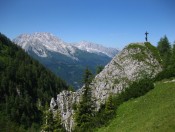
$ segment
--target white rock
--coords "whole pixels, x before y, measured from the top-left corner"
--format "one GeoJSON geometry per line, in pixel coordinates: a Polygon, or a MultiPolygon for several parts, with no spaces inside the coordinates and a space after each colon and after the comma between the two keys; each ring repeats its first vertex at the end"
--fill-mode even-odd
{"type": "MultiPolygon", "coordinates": [[[[138,48],[131,48],[127,47],[122,50],[118,55],[114,57],[112,61],[107,65],[105,67],[102,72],[101,72],[95,77],[90,86],[93,100],[96,105],[96,110],[100,110],[100,105],[105,103],[106,100],[109,96],[111,94],[119,93],[127,87],[129,83],[142,78],[145,76],[152,78],[158,73],[162,70],[161,66],[158,60],[156,60],[155,56],[154,58],[152,52],[151,52],[143,43],[139,44],[138,48]],[[145,58],[138,58],[135,56],[141,56],[143,55],[143,53],[145,58]]],[[[71,108],[74,103],[78,104],[80,100],[83,93],[84,88],[82,88],[76,92],[67,91],[63,91],[59,94],[57,96],[57,102],[58,108],[61,112],[62,118],[62,120],[67,131],[71,131],[74,125],[73,115],[75,111],[71,108]]]]}

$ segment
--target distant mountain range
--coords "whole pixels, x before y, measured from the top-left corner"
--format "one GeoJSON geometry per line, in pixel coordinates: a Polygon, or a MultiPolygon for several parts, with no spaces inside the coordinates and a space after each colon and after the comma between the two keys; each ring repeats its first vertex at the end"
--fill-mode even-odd
{"type": "Polygon", "coordinates": [[[40,62],[46,67],[56,74],[57,75],[61,77],[68,82],[68,84],[72,85],[73,86],[77,89],[81,87],[82,86],[82,82],[81,82],[84,69],[87,67],[94,72],[97,66],[104,66],[120,51],[114,48],[109,48],[93,43],[85,41],[84,41],[77,43],[67,43],[50,33],[34,33],[32,34],[23,34],[14,39],[13,42],[22,47],[27,53],[40,62]]]}

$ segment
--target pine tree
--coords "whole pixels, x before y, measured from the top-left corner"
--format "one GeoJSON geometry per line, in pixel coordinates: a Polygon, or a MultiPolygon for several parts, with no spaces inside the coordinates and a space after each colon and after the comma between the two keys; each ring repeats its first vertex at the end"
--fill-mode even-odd
{"type": "Polygon", "coordinates": [[[85,87],[89,87],[90,84],[93,78],[91,71],[90,72],[88,68],[86,68],[83,76],[83,82],[85,86],[85,87]]]}
{"type": "Polygon", "coordinates": [[[172,67],[174,67],[175,69],[175,41],[172,48],[172,52],[171,63],[172,67]]]}
{"type": "Polygon", "coordinates": [[[157,50],[158,48],[161,57],[163,61],[163,65],[165,69],[170,63],[171,53],[171,46],[167,37],[165,35],[163,38],[162,37],[158,43],[157,50]]]}
{"type": "Polygon", "coordinates": [[[104,66],[97,66],[96,70],[96,74],[99,74],[104,68],[104,66]]]}
{"type": "Polygon", "coordinates": [[[91,94],[91,90],[89,86],[92,80],[92,74],[87,68],[85,71],[83,80],[84,84],[84,94],[82,95],[82,99],[77,107],[77,110],[75,116],[75,120],[77,124],[77,127],[84,129],[87,127],[89,127],[89,123],[91,122],[91,119],[93,115],[94,107],[92,100],[91,94]]]}
{"type": "Polygon", "coordinates": [[[43,112],[43,123],[41,127],[42,131],[47,132],[53,132],[53,125],[54,123],[53,118],[53,114],[51,110],[49,110],[48,104],[46,104],[45,109],[43,112]]]}
{"type": "Polygon", "coordinates": [[[114,105],[112,95],[110,94],[106,102],[105,107],[105,111],[109,111],[114,109],[114,105]]]}
{"type": "Polygon", "coordinates": [[[110,94],[105,104],[105,112],[106,118],[109,118],[113,116],[111,115],[113,115],[115,111],[114,110],[114,105],[112,95],[110,94]]]}
{"type": "Polygon", "coordinates": [[[65,132],[65,130],[62,125],[60,113],[57,109],[57,111],[53,121],[54,123],[54,130],[52,131],[57,132],[65,132]]]}

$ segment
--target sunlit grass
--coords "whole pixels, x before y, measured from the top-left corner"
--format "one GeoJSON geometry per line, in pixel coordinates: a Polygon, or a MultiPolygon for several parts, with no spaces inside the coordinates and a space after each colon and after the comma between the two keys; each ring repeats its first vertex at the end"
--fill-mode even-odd
{"type": "Polygon", "coordinates": [[[129,101],[122,104],[118,109],[116,113],[116,118],[112,120],[108,126],[106,127],[101,128],[97,131],[102,132],[152,132],[156,132],[154,131],[161,132],[174,132],[175,130],[175,82],[166,82],[166,83],[162,81],[155,84],[155,89],[152,90],[144,96],[129,101]]]}

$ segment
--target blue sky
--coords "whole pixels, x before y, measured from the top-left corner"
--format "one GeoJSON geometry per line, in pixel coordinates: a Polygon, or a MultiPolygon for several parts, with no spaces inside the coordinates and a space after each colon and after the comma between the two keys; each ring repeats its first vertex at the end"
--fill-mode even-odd
{"type": "Polygon", "coordinates": [[[93,42],[101,44],[110,47],[115,47],[121,49],[126,45],[132,42],[143,42],[145,38],[144,34],[146,30],[149,32],[148,39],[153,45],[157,45],[157,41],[158,42],[162,36],[166,35],[171,43],[175,41],[175,0],[0,0],[0,31],[11,39],[12,39],[23,33],[44,32],[50,32],[67,42],[78,42],[84,40],[93,42]]]}

